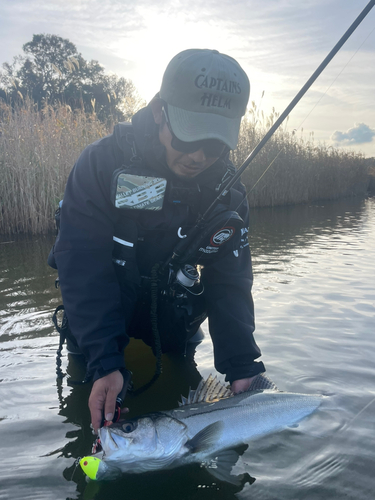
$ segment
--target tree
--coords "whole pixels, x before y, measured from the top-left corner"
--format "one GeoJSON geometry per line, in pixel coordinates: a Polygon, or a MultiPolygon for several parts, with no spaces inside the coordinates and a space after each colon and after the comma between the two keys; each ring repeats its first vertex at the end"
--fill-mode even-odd
{"type": "Polygon", "coordinates": [[[115,121],[127,119],[143,104],[133,83],[129,80],[112,75],[106,75],[102,66],[96,61],[86,61],[78,51],[75,45],[68,40],[55,35],[45,34],[33,35],[33,39],[23,46],[24,55],[15,57],[12,64],[4,63],[3,70],[0,74],[0,98],[7,96],[14,101],[21,100],[28,94],[40,109],[45,103],[54,104],[58,102],[63,102],[69,105],[72,109],[83,108],[88,112],[95,112],[101,120],[111,120],[115,121]]]}

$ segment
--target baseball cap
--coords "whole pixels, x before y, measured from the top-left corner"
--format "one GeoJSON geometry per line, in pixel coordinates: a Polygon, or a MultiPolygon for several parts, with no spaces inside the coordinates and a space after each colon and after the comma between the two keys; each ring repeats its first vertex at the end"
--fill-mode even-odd
{"type": "Polygon", "coordinates": [[[245,113],[250,91],[250,83],[246,74],[238,63],[231,57],[220,53],[216,50],[202,49],[188,49],[176,55],[170,62],[165,70],[159,95],[168,105],[168,113],[172,129],[177,138],[185,142],[190,142],[208,139],[216,139],[222,141],[231,149],[236,149],[241,119],[245,113]]]}

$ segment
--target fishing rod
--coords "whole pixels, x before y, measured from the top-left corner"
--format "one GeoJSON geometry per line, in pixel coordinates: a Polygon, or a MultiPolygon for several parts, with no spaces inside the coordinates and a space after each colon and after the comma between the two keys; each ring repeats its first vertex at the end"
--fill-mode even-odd
{"type": "Polygon", "coordinates": [[[178,261],[188,249],[189,246],[204,228],[210,216],[220,202],[224,200],[230,189],[238,180],[244,171],[250,164],[283,122],[315,81],[344,44],[375,5],[375,0],[371,0],[358,16],[341,38],[290,103],[262,139],[248,156],[232,178],[225,186],[203,215],[199,217],[195,225],[189,232],[186,238],[180,241],[175,248],[172,255],[164,265],[164,268],[174,261],[178,261]]]}

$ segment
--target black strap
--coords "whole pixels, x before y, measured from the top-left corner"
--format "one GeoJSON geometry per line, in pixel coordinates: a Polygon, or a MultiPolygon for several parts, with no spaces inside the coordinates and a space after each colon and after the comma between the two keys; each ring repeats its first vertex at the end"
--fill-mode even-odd
{"type": "Polygon", "coordinates": [[[151,309],[150,313],[151,317],[152,330],[154,343],[155,355],[157,360],[156,362],[155,377],[158,377],[162,372],[162,352],[160,334],[158,328],[158,317],[157,313],[158,295],[159,291],[158,286],[159,271],[161,267],[161,263],[156,263],[153,267],[151,271],[151,309]]]}
{"type": "MultiPolygon", "coordinates": [[[[60,305],[56,308],[52,318],[52,320],[56,329],[59,334],[59,346],[56,352],[56,373],[57,377],[60,381],[64,378],[66,374],[61,370],[62,362],[62,354],[63,346],[67,338],[67,332],[69,332],[69,328],[68,321],[65,311],[64,305],[60,305]],[[57,316],[60,311],[64,311],[62,320],[60,325],[58,324],[58,320],[57,316]]],[[[91,376],[86,372],[85,376],[83,381],[71,380],[67,381],[69,385],[81,385],[86,383],[91,380],[91,376]]]]}
{"type": "Polygon", "coordinates": [[[57,315],[59,311],[65,311],[64,305],[59,305],[56,309],[52,317],[52,320],[55,326],[55,327],[59,334],[59,346],[56,352],[56,372],[57,378],[61,380],[65,375],[61,368],[62,362],[61,360],[63,345],[66,339],[66,332],[68,325],[67,318],[64,312],[62,321],[60,326],[58,323],[57,315]]]}
{"type": "Polygon", "coordinates": [[[55,311],[52,317],[52,320],[54,324],[56,329],[60,335],[65,335],[63,341],[64,343],[66,336],[65,331],[66,331],[68,324],[67,318],[65,314],[63,316],[62,323],[61,321],[61,326],[59,326],[57,318],[57,315],[59,311],[65,311],[64,305],[59,305],[55,310],[55,311]]]}

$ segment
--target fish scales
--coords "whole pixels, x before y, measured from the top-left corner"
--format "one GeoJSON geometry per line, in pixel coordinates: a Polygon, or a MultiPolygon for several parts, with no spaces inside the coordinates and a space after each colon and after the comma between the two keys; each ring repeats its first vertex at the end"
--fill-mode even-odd
{"type": "Polygon", "coordinates": [[[275,394],[269,390],[251,395],[242,394],[229,400],[235,404],[228,406],[228,400],[223,400],[213,403],[206,403],[191,405],[164,413],[179,420],[187,425],[188,430],[187,434],[190,439],[199,432],[213,422],[218,421],[222,422],[223,426],[221,434],[211,449],[212,453],[224,448],[236,446],[280,429],[288,425],[292,425],[311,413],[320,405],[321,397],[312,398],[297,394],[281,393],[275,394]]]}

